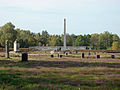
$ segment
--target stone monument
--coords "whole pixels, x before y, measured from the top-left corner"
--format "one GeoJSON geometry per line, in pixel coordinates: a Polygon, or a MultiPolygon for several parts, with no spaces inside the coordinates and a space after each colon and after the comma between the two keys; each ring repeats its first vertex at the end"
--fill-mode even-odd
{"type": "Polygon", "coordinates": [[[20,51],[19,48],[20,46],[18,42],[16,40],[14,43],[14,52],[19,52],[20,51]]]}
{"type": "Polygon", "coordinates": [[[6,40],[6,58],[9,58],[9,42],[10,41],[6,40]]]}
{"type": "Polygon", "coordinates": [[[64,19],[64,52],[66,49],[66,19],[64,19]]]}

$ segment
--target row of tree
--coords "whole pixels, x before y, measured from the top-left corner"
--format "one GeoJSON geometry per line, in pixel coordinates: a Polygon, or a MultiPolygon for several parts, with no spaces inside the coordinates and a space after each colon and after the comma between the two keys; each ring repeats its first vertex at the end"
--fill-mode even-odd
{"type": "MultiPolygon", "coordinates": [[[[13,47],[13,44],[16,39],[20,44],[20,47],[25,48],[25,47],[34,46],[62,46],[63,44],[64,39],[64,35],[51,35],[46,31],[42,31],[42,33],[35,33],[28,31],[30,30],[25,30],[15,29],[15,26],[10,22],[8,22],[8,23],[1,27],[0,28],[0,47],[5,47],[5,41],[8,40],[10,41],[10,47],[13,47]]],[[[78,35],[70,34],[72,35],[67,34],[66,36],[67,40],[67,46],[91,46],[93,50],[94,49],[109,49],[114,48],[112,49],[116,48],[117,45],[118,49],[120,44],[120,39],[118,35],[116,34],[109,33],[108,31],[103,32],[105,33],[97,34],[97,33],[89,35],[90,34],[86,35],[78,35]]]]}

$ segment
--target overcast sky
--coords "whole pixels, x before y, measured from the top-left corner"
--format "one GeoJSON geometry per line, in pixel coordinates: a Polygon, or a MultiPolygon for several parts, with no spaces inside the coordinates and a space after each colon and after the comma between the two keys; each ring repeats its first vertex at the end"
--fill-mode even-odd
{"type": "Polygon", "coordinates": [[[105,31],[109,31],[109,32],[118,34],[120,37],[120,0],[0,0],[0,26],[1,26],[8,22],[12,22],[16,27],[17,28],[23,29],[25,30],[29,30],[36,33],[43,31],[41,30],[46,30],[51,34],[62,34],[63,32],[63,19],[66,18],[67,20],[67,33],[72,34],[72,33],[77,35],[80,34],[84,34],[101,33],[105,31]]]}

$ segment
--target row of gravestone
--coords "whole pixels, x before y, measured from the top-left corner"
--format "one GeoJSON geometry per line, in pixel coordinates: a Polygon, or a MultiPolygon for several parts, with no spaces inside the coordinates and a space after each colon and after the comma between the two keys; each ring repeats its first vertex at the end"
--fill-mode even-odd
{"type": "MultiPolygon", "coordinates": [[[[85,54],[83,52],[81,55],[81,58],[85,58],[85,54]]],[[[96,55],[96,58],[99,59],[100,59],[100,55],[96,55]]],[[[63,55],[58,54],[58,57],[62,58],[63,55]]],[[[114,59],[115,57],[115,55],[110,55],[112,56],[110,57],[114,59]]],[[[52,53],[51,55],[52,59],[54,56],[52,53]]],[[[65,55],[68,55],[68,53],[65,53],[65,55]]]]}
{"type": "MultiPolygon", "coordinates": [[[[60,54],[59,55],[58,53],[58,57],[61,58],[64,56],[60,54]]],[[[51,58],[54,58],[54,55],[52,53],[51,58]]]]}
{"type": "MultiPolygon", "coordinates": [[[[81,53],[81,57],[84,58],[85,56],[85,54],[83,53],[81,53]]],[[[65,55],[69,55],[68,54],[65,50],[64,53],[65,55]]],[[[115,58],[115,55],[111,55],[111,58],[115,58]]],[[[100,58],[100,55],[97,55],[96,58],[100,58]]],[[[92,55],[90,54],[92,53],[88,52],[88,56],[92,55]]],[[[77,55],[78,51],[78,50],[76,50],[75,52],[77,55]]],[[[70,54],[72,54],[71,50],[69,53],[70,54]]],[[[96,52],[92,52],[94,53],[95,56],[96,54],[96,52]]]]}
{"type": "MultiPolygon", "coordinates": [[[[81,55],[81,58],[85,58],[85,54],[83,52],[81,55]]],[[[100,59],[100,55],[96,55],[96,58],[99,59],[100,59]]],[[[112,56],[110,57],[114,59],[115,57],[115,55],[110,55],[112,56]]]]}

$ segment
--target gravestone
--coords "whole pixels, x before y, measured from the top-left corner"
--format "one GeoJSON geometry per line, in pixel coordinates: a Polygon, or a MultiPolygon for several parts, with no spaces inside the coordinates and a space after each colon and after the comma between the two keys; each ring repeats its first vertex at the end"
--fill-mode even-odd
{"type": "Polygon", "coordinates": [[[51,58],[54,58],[54,55],[51,55],[51,58]]]}
{"type": "Polygon", "coordinates": [[[85,58],[85,56],[83,52],[81,55],[81,58],[85,58]]]}
{"type": "Polygon", "coordinates": [[[97,59],[100,59],[100,55],[97,55],[97,59]]]}
{"type": "Polygon", "coordinates": [[[65,55],[67,56],[68,54],[66,51],[65,55]]]}
{"type": "Polygon", "coordinates": [[[10,41],[6,40],[6,58],[9,58],[9,42],[10,41]]]}
{"type": "Polygon", "coordinates": [[[54,54],[53,56],[54,52],[54,51],[49,52],[51,53],[51,58],[54,58],[54,54]]]}
{"type": "Polygon", "coordinates": [[[60,58],[62,58],[62,55],[59,55],[60,58]]]}
{"type": "Polygon", "coordinates": [[[111,55],[111,59],[112,57],[114,60],[115,56],[116,55],[111,55]]]}
{"type": "Polygon", "coordinates": [[[16,52],[16,53],[20,51],[19,48],[20,46],[18,42],[16,40],[14,43],[14,52],[16,52]]]}
{"type": "Polygon", "coordinates": [[[28,54],[26,53],[22,53],[22,62],[27,62],[28,60],[28,54]]]}

